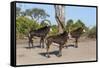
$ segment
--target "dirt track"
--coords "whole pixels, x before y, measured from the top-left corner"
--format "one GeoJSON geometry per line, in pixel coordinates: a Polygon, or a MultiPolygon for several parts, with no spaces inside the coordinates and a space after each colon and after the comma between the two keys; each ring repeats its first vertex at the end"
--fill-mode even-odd
{"type": "MultiPolygon", "coordinates": [[[[48,58],[45,56],[46,52],[46,48],[42,49],[43,48],[40,48],[38,41],[39,40],[35,41],[34,46],[34,48],[28,48],[28,45],[27,40],[21,43],[19,43],[15,46],[17,46],[17,54],[16,52],[17,56],[17,65],[22,65],[35,64],[39,64],[52,63],[67,62],[83,61],[89,61],[96,60],[96,41],[94,40],[90,40],[80,41],[79,44],[78,48],[74,48],[73,46],[69,46],[68,48],[64,47],[66,48],[63,48],[62,53],[62,57],[58,57],[56,56],[58,53],[58,46],[52,46],[51,44],[50,53],[50,58],[48,58]]],[[[70,44],[72,43],[68,43],[68,45],[70,44]]]]}

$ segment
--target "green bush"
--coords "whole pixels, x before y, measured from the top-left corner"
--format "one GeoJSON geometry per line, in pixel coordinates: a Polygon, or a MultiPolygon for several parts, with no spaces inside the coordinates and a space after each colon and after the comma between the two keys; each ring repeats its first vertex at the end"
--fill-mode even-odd
{"type": "Polygon", "coordinates": [[[96,38],[96,26],[93,27],[88,31],[87,36],[89,38],[96,38]]]}
{"type": "Polygon", "coordinates": [[[27,35],[30,29],[34,30],[39,28],[39,24],[32,20],[26,17],[22,16],[18,17],[16,19],[16,34],[18,38],[22,38],[27,35]]]}
{"type": "Polygon", "coordinates": [[[58,27],[56,25],[52,25],[51,27],[52,31],[50,31],[50,35],[56,35],[58,32],[58,27]]]}

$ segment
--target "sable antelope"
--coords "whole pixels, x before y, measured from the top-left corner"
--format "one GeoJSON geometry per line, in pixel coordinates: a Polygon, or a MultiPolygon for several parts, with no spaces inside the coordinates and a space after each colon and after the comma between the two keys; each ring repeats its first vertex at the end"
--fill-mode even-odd
{"type": "Polygon", "coordinates": [[[84,32],[85,32],[84,28],[82,27],[80,27],[70,32],[70,35],[69,40],[71,38],[75,38],[75,46],[77,49],[78,45],[78,40],[82,34],[84,32]]]}
{"type": "Polygon", "coordinates": [[[50,36],[46,38],[46,42],[47,50],[47,57],[49,58],[50,57],[49,54],[50,45],[53,43],[55,43],[59,44],[59,52],[58,57],[62,56],[62,49],[68,38],[68,34],[65,30],[63,33],[53,36],[50,36]]]}
{"type": "Polygon", "coordinates": [[[50,30],[50,26],[46,26],[39,29],[35,30],[29,32],[29,46],[30,48],[30,44],[31,42],[33,48],[33,40],[32,39],[34,36],[39,37],[40,37],[40,45],[43,49],[44,47],[44,40],[47,35],[48,34],[50,30]],[[41,46],[41,44],[42,44],[42,45],[41,46]]]}

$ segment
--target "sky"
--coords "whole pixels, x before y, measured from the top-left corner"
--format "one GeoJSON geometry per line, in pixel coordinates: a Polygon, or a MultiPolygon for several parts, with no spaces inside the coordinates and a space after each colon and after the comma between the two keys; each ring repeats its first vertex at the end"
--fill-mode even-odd
{"type": "MultiPolygon", "coordinates": [[[[66,4],[65,9],[65,19],[66,23],[69,19],[72,19],[75,23],[79,18],[83,23],[84,21],[84,23],[87,27],[91,27],[95,25],[96,25],[96,8],[94,7],[89,7],[75,6],[67,6],[66,4]]],[[[24,11],[27,9],[38,8],[45,10],[46,13],[50,15],[50,17],[46,18],[51,21],[51,24],[57,24],[56,20],[55,19],[55,12],[54,5],[50,5],[46,4],[45,5],[43,4],[39,4],[25,3],[17,3],[16,6],[21,8],[23,12],[24,11]]]]}

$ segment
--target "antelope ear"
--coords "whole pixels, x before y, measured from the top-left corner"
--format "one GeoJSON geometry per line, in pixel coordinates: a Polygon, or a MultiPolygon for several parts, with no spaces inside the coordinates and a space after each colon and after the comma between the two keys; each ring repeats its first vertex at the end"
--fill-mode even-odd
{"type": "Polygon", "coordinates": [[[85,28],[83,31],[84,32],[86,32],[85,28]]]}
{"type": "Polygon", "coordinates": [[[52,28],[50,28],[51,33],[52,32],[52,28]]]}
{"type": "Polygon", "coordinates": [[[29,32],[28,36],[30,37],[31,36],[29,32]]]}
{"type": "Polygon", "coordinates": [[[50,26],[48,24],[45,26],[50,26]]]}

